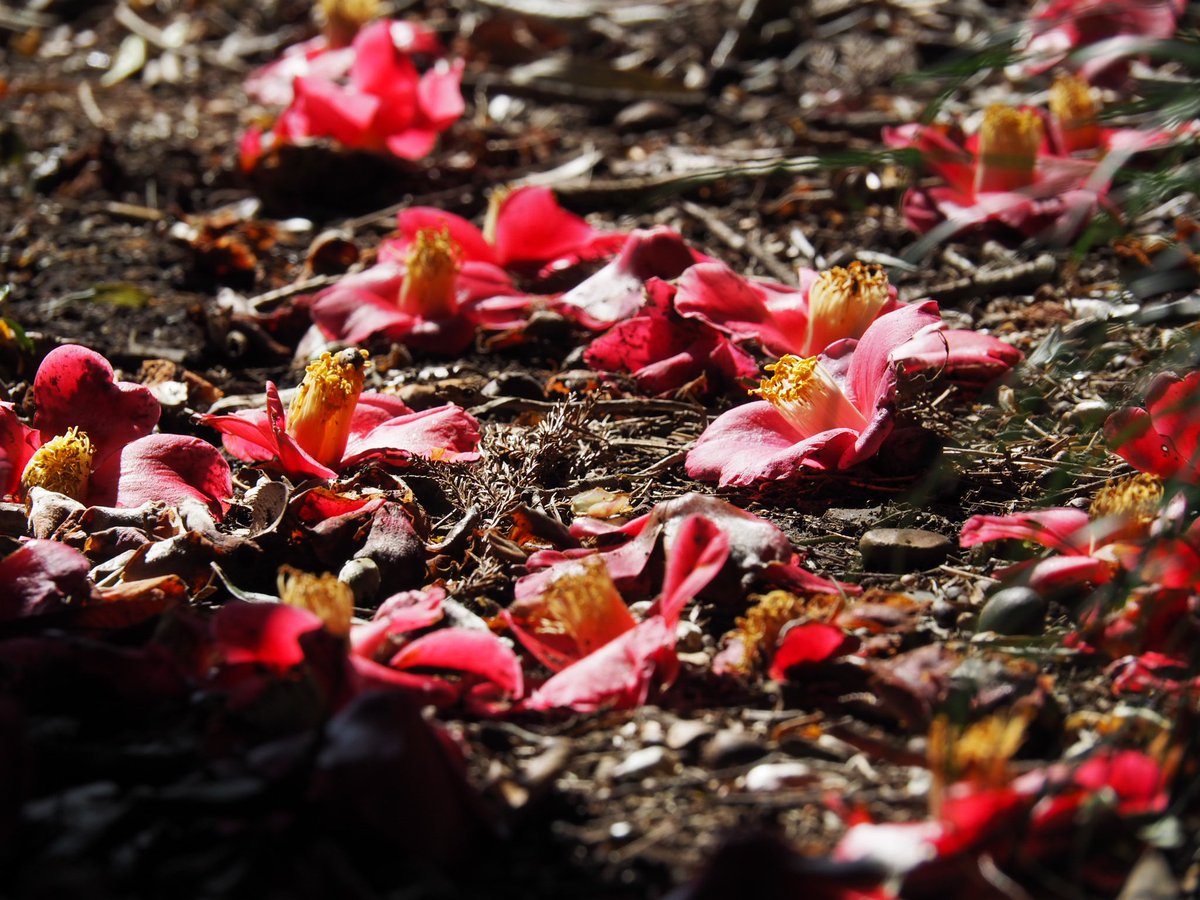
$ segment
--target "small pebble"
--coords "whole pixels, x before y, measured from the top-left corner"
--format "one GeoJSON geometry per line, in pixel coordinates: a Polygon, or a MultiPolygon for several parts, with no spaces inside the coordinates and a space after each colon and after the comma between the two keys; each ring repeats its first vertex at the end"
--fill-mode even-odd
{"type": "Polygon", "coordinates": [[[945,562],[951,547],[950,539],[938,533],[919,529],[905,528],[877,528],[864,533],[859,544],[864,569],[873,572],[905,573],[914,571],[931,569],[945,562]]]}
{"type": "Polygon", "coordinates": [[[1067,421],[1085,428],[1092,428],[1101,426],[1111,411],[1109,404],[1099,399],[1082,400],[1066,413],[1067,421]]]}
{"type": "Polygon", "coordinates": [[[767,753],[767,748],[758,740],[744,732],[732,730],[725,730],[717,733],[706,743],[701,753],[701,761],[708,767],[717,769],[748,764],[759,759],[767,753]]]}
{"type": "Polygon", "coordinates": [[[612,777],[619,780],[624,779],[636,779],[668,767],[671,762],[668,752],[663,746],[650,746],[632,752],[616,765],[612,772],[612,777]]]}
{"type": "Polygon", "coordinates": [[[673,750],[684,750],[713,735],[714,730],[711,725],[701,720],[681,720],[671,723],[666,734],[666,745],[673,750]]]}
{"type": "Polygon", "coordinates": [[[614,118],[613,123],[619,130],[628,131],[651,129],[674,125],[682,119],[678,109],[670,104],[652,100],[644,100],[630,105],[619,111],[614,118]]]}
{"type": "Polygon", "coordinates": [[[978,631],[989,631],[1004,635],[1029,635],[1042,633],[1048,603],[1038,592],[1026,587],[1013,587],[998,591],[988,599],[978,617],[978,631]]]}
{"type": "Polygon", "coordinates": [[[814,778],[810,766],[802,762],[781,762],[777,763],[765,763],[755,766],[747,772],[744,778],[744,785],[747,791],[776,791],[784,788],[801,786],[812,782],[814,778]]]}

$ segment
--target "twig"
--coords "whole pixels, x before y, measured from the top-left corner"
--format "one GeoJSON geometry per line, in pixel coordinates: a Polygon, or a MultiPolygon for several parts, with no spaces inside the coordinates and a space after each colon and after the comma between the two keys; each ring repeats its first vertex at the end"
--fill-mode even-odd
{"type": "Polygon", "coordinates": [[[1057,261],[1050,254],[1043,254],[1033,260],[996,269],[980,269],[964,277],[928,287],[907,288],[901,292],[901,299],[906,302],[921,297],[928,296],[943,300],[950,300],[968,296],[991,296],[1005,290],[1028,287],[1044,283],[1054,274],[1057,268],[1057,261]]]}
{"type": "Polygon", "coordinates": [[[736,252],[744,251],[758,261],[769,273],[782,282],[789,284],[796,284],[796,275],[790,268],[768,253],[760,243],[735,232],[717,217],[698,204],[685,200],[679,204],[688,214],[701,221],[713,236],[719,239],[736,252]]]}

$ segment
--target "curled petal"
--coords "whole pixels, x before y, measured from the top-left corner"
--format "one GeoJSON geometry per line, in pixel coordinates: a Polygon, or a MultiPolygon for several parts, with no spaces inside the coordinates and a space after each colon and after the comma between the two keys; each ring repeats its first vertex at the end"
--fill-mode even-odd
{"type": "Polygon", "coordinates": [[[159,501],[178,506],[188,500],[198,501],[206,506],[215,518],[220,518],[228,508],[233,493],[230,468],[215,447],[199,438],[172,434],[151,434],[130,443],[105,459],[93,474],[89,494],[93,501],[102,505],[136,507],[151,501],[159,501]]]}
{"type": "Polygon", "coordinates": [[[389,666],[400,670],[423,667],[472,673],[493,682],[512,697],[519,697],[524,693],[523,675],[519,660],[511,648],[489,631],[475,631],[458,628],[446,628],[423,636],[402,647],[389,661],[389,666]]]}
{"type": "Polygon", "coordinates": [[[1085,534],[1091,519],[1086,511],[1069,508],[1054,508],[1006,516],[977,515],[972,517],[964,524],[960,537],[960,546],[967,547],[1003,539],[1026,540],[1068,554],[1077,554],[1085,550],[1088,540],[1085,534]]]}
{"type": "Polygon", "coordinates": [[[478,457],[479,425],[477,420],[460,407],[451,404],[393,418],[376,425],[370,432],[351,435],[342,465],[349,465],[367,458],[380,457],[396,462],[415,456],[437,461],[456,462],[472,461],[478,457]]]}

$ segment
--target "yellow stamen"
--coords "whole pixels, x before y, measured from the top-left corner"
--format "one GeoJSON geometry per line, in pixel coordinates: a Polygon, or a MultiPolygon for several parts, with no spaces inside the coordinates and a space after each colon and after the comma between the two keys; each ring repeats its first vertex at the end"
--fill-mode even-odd
{"type": "Polygon", "coordinates": [[[1024,110],[993,104],[985,112],[979,136],[979,162],[976,174],[976,191],[1009,191],[1030,185],[1034,180],[1037,155],[1042,137],[1042,121],[1034,110],[1024,110]]]}
{"type": "Polygon", "coordinates": [[[285,565],[280,568],[278,574],[278,587],[281,603],[313,612],[322,621],[327,631],[338,636],[348,635],[350,631],[354,600],[352,588],[331,573],[317,574],[308,573],[285,565]]]}
{"type": "Polygon", "coordinates": [[[743,657],[732,667],[744,674],[751,674],[766,664],[774,654],[781,632],[786,625],[793,621],[818,622],[831,622],[841,608],[841,597],[831,594],[798,595],[782,590],[776,590],[750,599],[757,601],[743,615],[735,620],[735,629],[726,636],[726,643],[736,639],[742,643],[743,657]]]}
{"type": "Polygon", "coordinates": [[[323,29],[329,46],[333,48],[348,46],[362,26],[380,15],[380,5],[378,0],[318,0],[318,5],[323,21],[323,29]]]}
{"type": "Polygon", "coordinates": [[[512,188],[502,185],[493,188],[489,196],[489,201],[482,230],[485,241],[494,246],[499,215],[502,208],[512,192],[512,188]]]}
{"type": "Polygon", "coordinates": [[[1131,537],[1145,534],[1160,512],[1164,493],[1163,483],[1158,477],[1150,474],[1140,473],[1135,475],[1112,480],[1097,491],[1089,507],[1089,515],[1093,521],[1117,516],[1124,523],[1120,534],[1131,537]]]}
{"type": "Polygon", "coordinates": [[[611,578],[603,561],[594,556],[583,560],[552,581],[542,594],[516,602],[509,607],[510,614],[518,625],[536,634],[563,637],[572,650],[561,659],[546,661],[560,667],[601,647],[633,627],[636,623],[611,578]]]}
{"type": "Polygon", "coordinates": [[[867,420],[845,395],[816,357],[802,358],[790,354],[765,368],[774,374],[768,379],[762,380],[759,388],[752,392],[769,401],[802,437],[809,437],[834,428],[852,428],[860,431],[866,427],[867,420]]]}
{"type": "Polygon", "coordinates": [[[399,299],[400,307],[407,313],[429,319],[450,317],[458,310],[456,291],[457,276],[461,268],[461,250],[451,238],[447,228],[438,230],[430,228],[418,231],[406,257],[406,272],[399,299]]]}
{"type": "Polygon", "coordinates": [[[859,338],[889,298],[888,278],[881,266],[867,265],[855,260],[846,267],[835,267],[820,274],[809,291],[809,318],[805,349],[811,353],[819,353],[834,341],[844,338],[859,338]]]}
{"type": "Polygon", "coordinates": [[[82,503],[87,493],[95,450],[87,434],[72,426],[64,435],[56,436],[41,446],[34,454],[25,467],[21,479],[22,490],[27,493],[35,486],[66,495],[82,503]]]}
{"type": "Polygon", "coordinates": [[[1064,152],[1094,151],[1100,147],[1100,131],[1097,119],[1099,110],[1098,105],[1093,99],[1090,86],[1080,77],[1061,71],[1056,77],[1049,94],[1049,106],[1054,126],[1064,152]]]}
{"type": "Polygon", "coordinates": [[[346,349],[336,354],[324,353],[307,367],[305,376],[287,412],[287,431],[304,450],[324,466],[335,467],[341,461],[348,440],[351,418],[363,387],[365,366],[368,355],[365,350],[346,349]]]}

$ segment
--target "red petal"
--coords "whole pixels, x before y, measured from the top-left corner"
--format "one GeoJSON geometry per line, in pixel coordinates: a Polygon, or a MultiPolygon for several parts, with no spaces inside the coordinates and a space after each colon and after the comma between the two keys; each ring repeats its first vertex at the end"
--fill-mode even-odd
{"type": "Polygon", "coordinates": [[[201,501],[218,520],[227,509],[233,493],[230,468],[215,447],[199,438],[170,434],[152,434],[134,441],[106,460],[93,474],[89,494],[94,501],[102,505],[135,507],[154,500],[177,505],[188,499],[201,501]]]}
{"type": "Polygon", "coordinates": [[[449,462],[476,459],[479,437],[479,423],[463,409],[452,404],[403,415],[378,424],[368,433],[350,436],[343,464],[348,465],[367,458],[381,457],[395,464],[414,456],[449,462]]]}
{"type": "Polygon", "coordinates": [[[788,630],[774,655],[769,673],[772,679],[780,681],[788,680],[788,670],[797,666],[824,662],[852,651],[858,646],[858,640],[846,634],[840,627],[822,623],[809,623],[796,626],[788,630]]]}
{"type": "Polygon", "coordinates": [[[1080,534],[1090,525],[1090,519],[1086,511],[1069,508],[1053,508],[1006,516],[977,515],[972,517],[964,524],[960,537],[960,546],[967,547],[1003,539],[1014,539],[1032,541],[1046,547],[1070,554],[1079,554],[1086,548],[1080,544],[1088,540],[1080,534]]]}
{"type": "Polygon", "coordinates": [[[89,561],[79,551],[55,541],[31,539],[0,561],[0,583],[4,586],[0,593],[0,621],[53,611],[62,607],[67,600],[86,600],[91,595],[88,581],[89,561]]]}
{"type": "Polygon", "coordinates": [[[685,520],[674,537],[668,554],[660,604],[663,616],[669,627],[677,624],[687,603],[716,577],[729,557],[730,542],[728,536],[709,520],[695,514],[685,520]]]}
{"type": "Polygon", "coordinates": [[[282,604],[230,601],[219,609],[213,619],[213,634],[225,660],[228,664],[255,663],[280,669],[289,668],[303,662],[305,655],[299,639],[302,635],[321,628],[323,623],[316,615],[306,610],[282,604]]]}
{"type": "Polygon", "coordinates": [[[390,659],[389,666],[396,669],[406,669],[424,667],[472,673],[495,683],[515,699],[524,693],[523,674],[519,660],[511,648],[491,632],[469,630],[458,628],[447,628],[430,633],[407,644],[390,659]]]}
{"type": "Polygon", "coordinates": [[[494,244],[497,262],[506,268],[523,264],[539,264],[577,252],[588,245],[599,234],[586,221],[562,208],[549,188],[537,186],[526,186],[513,191],[503,203],[496,220],[494,244]]]}

